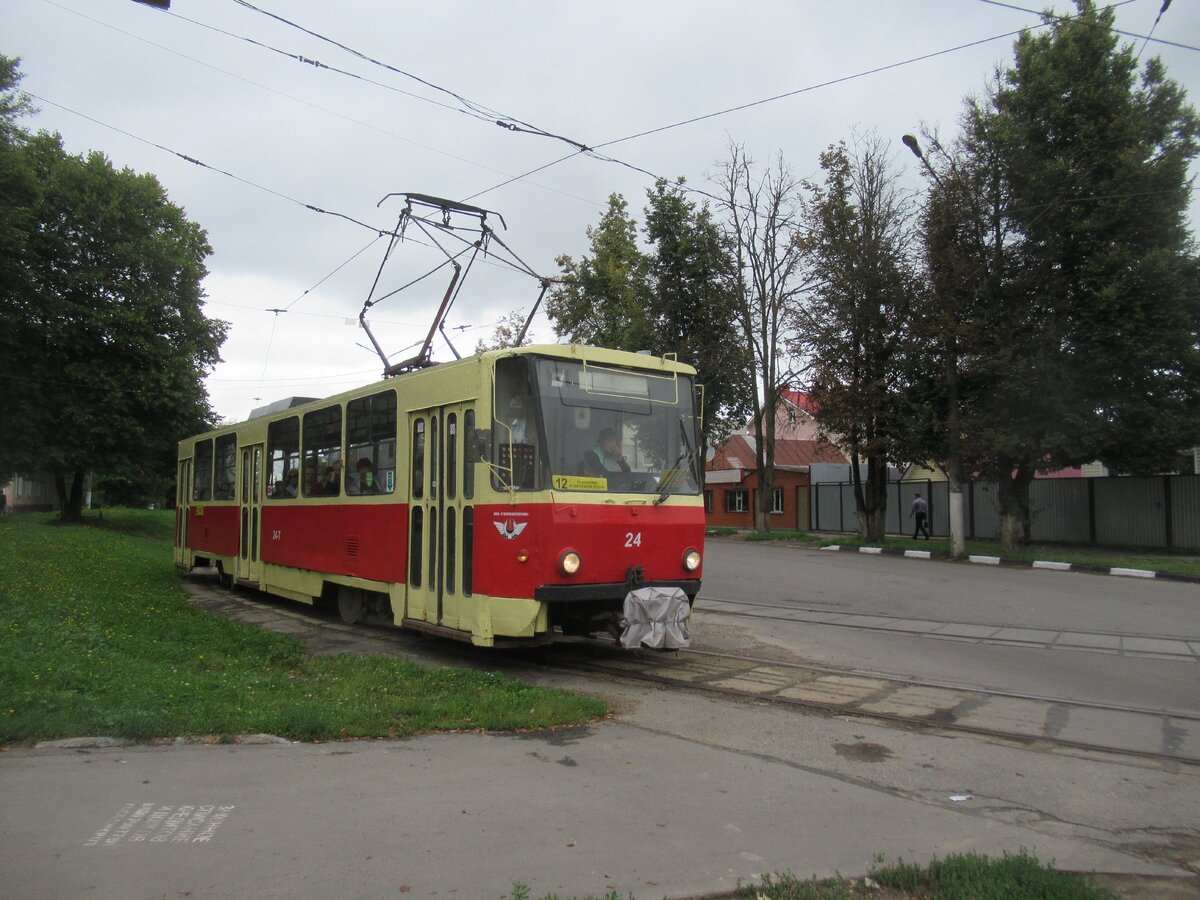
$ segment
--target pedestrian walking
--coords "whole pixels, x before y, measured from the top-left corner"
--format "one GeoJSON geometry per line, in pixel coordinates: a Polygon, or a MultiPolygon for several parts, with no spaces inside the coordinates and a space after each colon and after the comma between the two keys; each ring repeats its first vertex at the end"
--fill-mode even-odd
{"type": "Polygon", "coordinates": [[[930,540],[930,534],[927,523],[928,515],[928,505],[926,501],[919,492],[916,494],[910,510],[910,517],[915,520],[913,539],[917,539],[919,533],[923,533],[926,540],[930,540]]]}

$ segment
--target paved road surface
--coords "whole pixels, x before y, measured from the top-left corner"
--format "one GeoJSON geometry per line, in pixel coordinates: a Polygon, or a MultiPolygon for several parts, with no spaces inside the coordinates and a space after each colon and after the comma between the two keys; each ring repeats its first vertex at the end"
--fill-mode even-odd
{"type": "MultiPolygon", "coordinates": [[[[601,895],[613,889],[643,898],[699,896],[787,868],[802,875],[865,872],[878,854],[916,862],[966,849],[993,854],[1026,848],[1064,868],[1160,874],[1200,872],[1200,779],[1195,767],[1032,748],[970,737],[910,732],[861,719],[828,718],[638,685],[524,671],[529,678],[601,693],[617,711],[616,720],[570,731],[528,735],[438,735],[397,742],[13,750],[0,756],[0,877],[6,897],[326,896],[505,897],[515,879],[530,885],[534,894],[601,895]]],[[[988,592],[1019,594],[996,602],[1021,609],[1020,591],[977,569],[975,586],[940,564],[871,559],[863,569],[856,558],[751,546],[750,568],[809,579],[808,591],[855,612],[883,612],[853,605],[875,589],[903,595],[905,616],[941,619],[919,586],[940,582],[974,612],[964,620],[983,619],[988,592]]],[[[805,648],[862,666],[869,652],[892,668],[934,658],[938,667],[951,667],[959,650],[967,657],[1034,651],[911,636],[899,650],[896,634],[807,623],[783,625],[699,613],[695,628],[698,645],[794,652],[805,648]]],[[[317,650],[390,653],[474,665],[494,665],[496,657],[458,645],[333,626],[296,607],[228,596],[201,583],[196,600],[310,641],[317,650]]],[[[742,560],[717,546],[710,548],[706,593],[734,598],[742,560]]],[[[1076,657],[1113,663],[1122,657],[1040,649],[1071,678],[1076,657]]],[[[1194,678],[1194,664],[1133,659],[1134,667],[1167,665],[1194,678]]],[[[995,655],[978,676],[1010,676],[995,655]]],[[[1196,879],[1168,885],[1183,895],[1196,895],[1196,879]]],[[[1152,595],[1151,604],[1184,604],[1168,593],[1152,595]]],[[[1139,890],[1164,891],[1168,884],[1140,882],[1139,890]]],[[[998,608],[985,625],[1006,618],[998,608]]]]}

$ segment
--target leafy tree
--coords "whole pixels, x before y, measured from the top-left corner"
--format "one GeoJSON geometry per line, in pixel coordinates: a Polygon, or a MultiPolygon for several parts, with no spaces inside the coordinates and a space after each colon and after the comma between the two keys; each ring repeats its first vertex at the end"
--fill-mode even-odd
{"type": "MultiPolygon", "coordinates": [[[[18,90],[21,77],[17,60],[0,55],[0,197],[3,201],[0,205],[0,291],[7,293],[25,290],[28,273],[23,263],[27,238],[34,228],[31,212],[38,190],[34,172],[23,149],[25,134],[19,126],[18,119],[29,112],[28,102],[18,90]]],[[[7,349],[8,338],[0,330],[0,348],[7,349]]],[[[0,385],[0,390],[10,390],[10,385],[0,385]]]]}
{"type": "Polygon", "coordinates": [[[825,184],[808,185],[812,196],[805,213],[808,230],[801,243],[814,284],[797,329],[798,343],[810,358],[810,398],[818,410],[819,427],[826,438],[836,438],[850,453],[860,531],[868,540],[882,540],[886,529],[888,462],[906,457],[915,411],[907,407],[905,388],[913,375],[908,348],[917,281],[913,255],[913,203],[910,195],[897,186],[892,160],[878,135],[857,137],[852,149],[841,142],[820,155],[825,184]],[[859,462],[865,462],[868,480],[862,481],[859,462]]]}
{"type": "Polygon", "coordinates": [[[498,350],[530,345],[531,341],[527,335],[518,343],[517,339],[521,332],[527,317],[523,311],[518,309],[505,314],[495,326],[490,340],[486,341],[482,338],[477,341],[475,350],[477,354],[492,350],[498,350]]]}
{"type": "Polygon", "coordinates": [[[735,273],[733,300],[743,343],[749,349],[758,383],[754,403],[756,462],[759,488],[755,514],[755,529],[761,532],[769,531],[773,486],[777,408],[784,383],[783,365],[786,327],[789,311],[807,285],[798,233],[801,206],[800,187],[781,156],[761,175],[741,145],[730,145],[729,158],[723,164],[717,179],[726,216],[725,236],[734,258],[735,273]]]}
{"type": "Polygon", "coordinates": [[[687,198],[682,180],[672,185],[661,179],[648,193],[648,205],[645,210],[646,236],[653,250],[649,263],[654,296],[652,310],[656,333],[651,349],[659,353],[673,352],[697,369],[699,383],[704,386],[704,444],[709,445],[722,441],[733,429],[743,425],[751,411],[753,391],[753,362],[745,343],[738,339],[736,308],[729,300],[733,293],[733,263],[720,230],[706,205],[698,206],[687,198]]]}
{"type": "Polygon", "coordinates": [[[551,289],[547,303],[547,311],[557,334],[575,342],[619,349],[649,349],[654,335],[653,321],[649,312],[651,294],[648,259],[637,247],[637,224],[628,211],[628,204],[620,194],[613,194],[598,226],[586,229],[593,255],[582,257],[578,263],[565,254],[557,259],[563,278],[551,289]]]}
{"type": "Polygon", "coordinates": [[[646,235],[653,252],[647,253],[638,248],[638,227],[621,196],[613,195],[598,227],[587,229],[593,253],[577,262],[566,256],[558,258],[563,280],[551,292],[547,310],[557,333],[571,340],[632,351],[647,350],[659,354],[674,353],[682,361],[695,366],[705,390],[704,440],[707,444],[724,438],[732,421],[744,421],[749,391],[746,358],[736,334],[732,305],[728,302],[731,265],[719,230],[706,207],[698,207],[687,199],[682,185],[660,181],[647,193],[646,235]]]}
{"type": "Polygon", "coordinates": [[[1200,441],[1200,267],[1185,219],[1190,193],[1188,166],[1197,154],[1200,124],[1178,85],[1166,78],[1161,62],[1153,58],[1139,72],[1132,47],[1117,47],[1112,11],[1081,0],[1077,17],[1056,19],[1045,35],[1024,34],[1017,42],[1015,66],[1001,73],[982,99],[968,102],[962,136],[942,157],[926,227],[936,286],[956,296],[955,336],[961,353],[962,439],[965,464],[999,483],[1002,545],[1013,550],[1027,539],[1029,485],[1036,472],[1100,459],[1123,471],[1157,471],[1171,466],[1180,449],[1200,441]]]}
{"type": "Polygon", "coordinates": [[[17,122],[19,118],[32,112],[30,99],[18,89],[23,76],[19,70],[20,59],[0,55],[0,141],[12,142],[20,138],[22,133],[17,122]]]}
{"type": "Polygon", "coordinates": [[[66,153],[58,136],[44,133],[22,139],[19,154],[36,179],[37,190],[19,209],[26,222],[19,265],[22,282],[0,284],[0,307],[5,325],[0,363],[0,416],[5,424],[0,450],[0,472],[49,473],[57,485],[62,516],[68,520],[81,515],[84,478],[91,471],[129,499],[161,498],[174,472],[176,442],[213,419],[201,378],[217,361],[226,325],[206,318],[201,309],[204,260],[211,251],[204,232],[170,201],[154,176],[116,169],[101,153],[76,156],[66,153]]]}

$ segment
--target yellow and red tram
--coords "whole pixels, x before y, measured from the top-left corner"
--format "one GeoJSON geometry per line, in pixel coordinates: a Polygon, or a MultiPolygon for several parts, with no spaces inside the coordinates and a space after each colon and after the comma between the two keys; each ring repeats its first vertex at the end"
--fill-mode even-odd
{"type": "Polygon", "coordinates": [[[180,442],[175,564],[182,569],[217,568],[228,581],[310,604],[335,604],[346,621],[371,619],[467,640],[479,646],[616,630],[626,595],[640,587],[679,588],[692,602],[701,584],[704,521],[695,370],[672,359],[576,345],[548,345],[490,352],[408,373],[331,398],[271,409],[257,417],[180,442]]]}

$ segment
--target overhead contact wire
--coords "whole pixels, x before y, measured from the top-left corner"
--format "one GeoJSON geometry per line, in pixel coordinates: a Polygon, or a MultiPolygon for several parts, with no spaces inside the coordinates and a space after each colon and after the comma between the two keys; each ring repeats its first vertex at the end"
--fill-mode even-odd
{"type": "Polygon", "coordinates": [[[415,81],[431,89],[452,97],[466,108],[460,111],[473,117],[489,121],[507,130],[541,136],[568,143],[582,151],[589,149],[586,144],[561,135],[552,133],[513,116],[495,110],[467,98],[459,93],[373,57],[334,39],[283,17],[260,8],[245,0],[232,0],[236,4],[270,18],[319,40],[330,44],[366,62],[415,81]]]}

